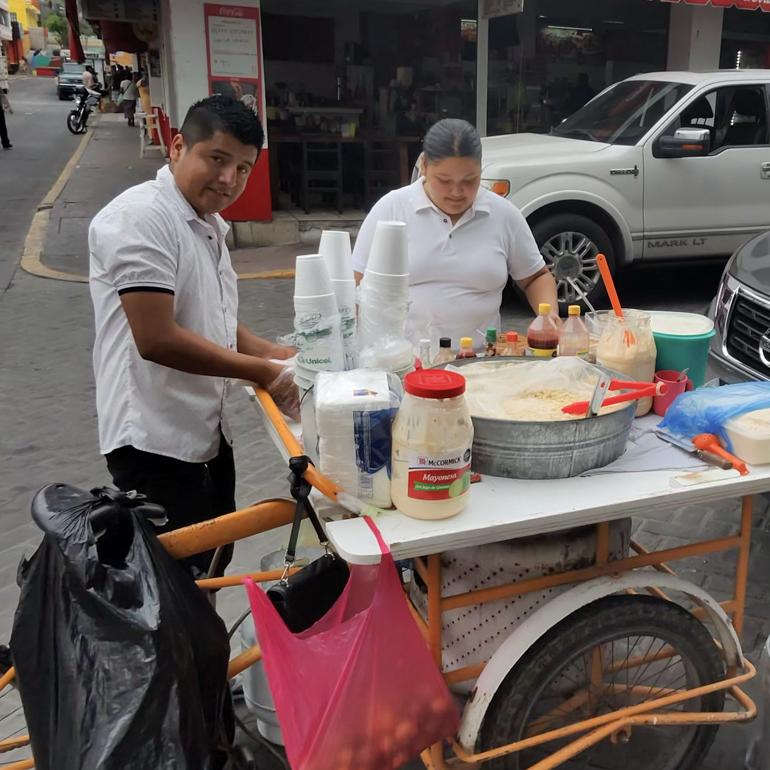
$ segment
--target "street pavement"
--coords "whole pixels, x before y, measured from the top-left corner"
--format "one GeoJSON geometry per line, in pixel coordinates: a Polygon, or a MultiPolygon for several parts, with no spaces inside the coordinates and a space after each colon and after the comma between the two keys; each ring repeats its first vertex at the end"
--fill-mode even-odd
{"type": "MultiPolygon", "coordinates": [[[[17,599],[16,574],[20,558],[33,554],[41,536],[30,520],[29,505],[34,492],[48,482],[64,482],[87,488],[111,482],[98,451],[91,354],[94,325],[87,285],[43,279],[17,270],[0,301],[0,445],[3,461],[0,471],[0,517],[4,536],[0,546],[0,643],[8,640],[17,599]]],[[[54,209],[43,260],[61,270],[81,272],[88,262],[85,236],[88,219],[118,191],[153,174],[158,161],[139,162],[137,134],[117,119],[104,120],[54,209]]],[[[238,502],[241,507],[264,497],[287,494],[286,469],[243,392],[237,392],[229,406],[229,419],[234,428],[238,479],[238,502]]],[[[713,295],[721,270],[697,268],[662,269],[627,276],[619,282],[621,294],[632,307],[704,310],[713,295]]],[[[655,513],[634,522],[638,539],[648,547],[663,548],[735,532],[738,524],[738,500],[655,513]]],[[[770,629],[770,515],[765,497],[757,499],[744,643],[753,661],[770,629]]],[[[292,329],[292,280],[243,280],[239,287],[242,320],[254,331],[271,339],[292,329]]],[[[677,565],[686,578],[704,587],[720,600],[727,597],[735,567],[734,553],[685,560],[677,565]]],[[[723,728],[704,770],[740,770],[751,727],[723,728]]],[[[256,570],[264,554],[280,547],[286,531],[239,542],[231,572],[256,570]]],[[[0,699],[0,739],[25,730],[17,693],[10,691],[0,699]]],[[[217,609],[229,623],[239,616],[247,603],[241,588],[220,592],[217,609]]],[[[525,331],[530,314],[512,293],[505,296],[504,328],[525,331]]],[[[15,92],[29,88],[42,115],[55,114],[60,103],[38,82],[17,84],[15,92]]],[[[24,237],[15,228],[3,246],[3,259],[10,266],[18,262],[24,237]]],[[[41,147],[70,141],[61,131],[62,118],[49,123],[48,139],[38,138],[41,147]]],[[[0,184],[0,212],[14,199],[15,185],[0,184]]],[[[54,168],[47,179],[37,179],[35,193],[41,200],[58,173],[54,168]]],[[[281,765],[262,749],[260,770],[277,770],[281,765]]],[[[19,208],[29,222],[39,200],[31,199],[19,208]]],[[[48,164],[66,164],[66,152],[48,160],[48,164]]],[[[28,756],[24,749],[6,757],[13,760],[28,756]]],[[[28,180],[20,165],[15,178],[28,180]]],[[[68,143],[70,153],[77,143],[68,143]]]]}
{"type": "Polygon", "coordinates": [[[15,112],[7,117],[8,130],[13,149],[0,151],[0,292],[5,291],[19,263],[19,258],[31,220],[40,202],[56,180],[77,147],[80,140],[66,129],[66,117],[73,103],[58,101],[55,91],[55,83],[51,78],[11,77],[8,96],[15,112]]]}

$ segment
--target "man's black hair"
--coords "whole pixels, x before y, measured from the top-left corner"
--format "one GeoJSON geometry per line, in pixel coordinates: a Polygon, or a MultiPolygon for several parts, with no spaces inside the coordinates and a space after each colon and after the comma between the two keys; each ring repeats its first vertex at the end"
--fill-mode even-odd
{"type": "Polygon", "coordinates": [[[264,144],[264,132],[261,121],[257,113],[242,102],[228,96],[216,95],[196,102],[189,110],[180,131],[187,146],[191,147],[199,142],[208,140],[218,131],[230,135],[245,145],[255,146],[260,152],[264,144]]]}

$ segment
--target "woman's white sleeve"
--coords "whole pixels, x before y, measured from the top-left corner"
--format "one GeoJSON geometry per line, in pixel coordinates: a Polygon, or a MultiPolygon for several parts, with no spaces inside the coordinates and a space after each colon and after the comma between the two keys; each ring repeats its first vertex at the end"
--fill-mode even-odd
{"type": "Polygon", "coordinates": [[[514,207],[514,215],[511,222],[512,232],[511,246],[508,256],[509,274],[514,281],[521,281],[531,277],[545,267],[545,262],[528,223],[521,213],[514,207]]]}

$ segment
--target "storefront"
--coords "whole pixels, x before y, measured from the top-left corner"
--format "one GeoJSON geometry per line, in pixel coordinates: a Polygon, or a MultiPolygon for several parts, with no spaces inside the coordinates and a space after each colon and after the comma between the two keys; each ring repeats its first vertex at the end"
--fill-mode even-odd
{"type": "MultiPolygon", "coordinates": [[[[151,101],[169,142],[192,102],[215,91],[237,94],[260,110],[268,135],[268,148],[249,193],[231,219],[270,219],[270,207],[361,208],[407,180],[423,136],[432,123],[444,117],[461,117],[475,124],[483,136],[525,132],[547,132],[605,87],[639,72],[662,70],[768,66],[770,59],[770,0],[731,0],[544,0],[246,0],[240,5],[222,5],[190,0],[137,0],[132,18],[102,22],[106,48],[139,53],[149,74],[151,101]]],[[[83,0],[83,8],[106,5],[83,0]]]]}
{"type": "Polygon", "coordinates": [[[487,134],[492,135],[522,132],[548,132],[607,86],[637,73],[666,69],[670,5],[646,0],[581,0],[580,4],[567,0],[527,0],[522,13],[489,19],[488,42],[487,134]]]}

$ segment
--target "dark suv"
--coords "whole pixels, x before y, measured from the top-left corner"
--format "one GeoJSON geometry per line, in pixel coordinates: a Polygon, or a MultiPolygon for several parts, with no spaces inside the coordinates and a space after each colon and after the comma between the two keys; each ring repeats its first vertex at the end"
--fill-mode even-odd
{"type": "Polygon", "coordinates": [[[73,98],[76,92],[83,87],[83,73],[86,66],[75,62],[65,62],[57,78],[57,93],[60,100],[64,100],[73,98]]]}
{"type": "Polygon", "coordinates": [[[750,380],[770,380],[770,230],[752,239],[738,249],[728,263],[723,274],[718,293],[710,311],[715,323],[716,336],[712,340],[709,358],[710,369],[715,376],[728,383],[750,380]]]}

